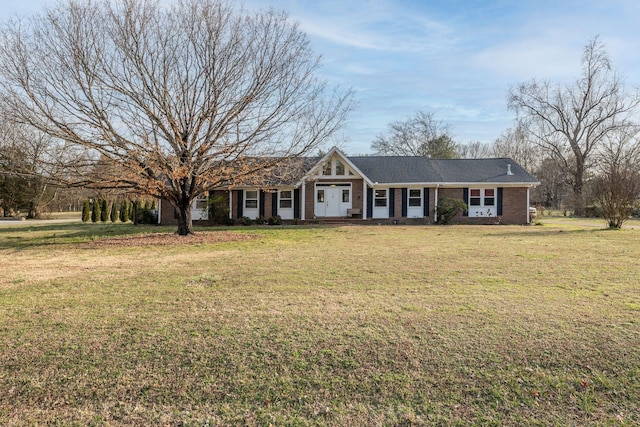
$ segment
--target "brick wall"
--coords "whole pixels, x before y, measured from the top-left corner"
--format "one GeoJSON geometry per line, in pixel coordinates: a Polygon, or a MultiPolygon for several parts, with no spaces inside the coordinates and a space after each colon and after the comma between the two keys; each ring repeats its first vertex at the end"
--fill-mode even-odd
{"type": "MultiPolygon", "coordinates": [[[[500,224],[527,224],[527,213],[528,209],[527,202],[527,188],[516,188],[504,187],[503,190],[502,204],[503,210],[500,220],[500,224]]],[[[457,223],[484,224],[490,224],[497,223],[498,218],[476,218],[463,216],[459,213],[452,222],[457,223]]],[[[462,188],[440,188],[438,191],[438,199],[449,198],[463,199],[464,191],[462,188]]]]}

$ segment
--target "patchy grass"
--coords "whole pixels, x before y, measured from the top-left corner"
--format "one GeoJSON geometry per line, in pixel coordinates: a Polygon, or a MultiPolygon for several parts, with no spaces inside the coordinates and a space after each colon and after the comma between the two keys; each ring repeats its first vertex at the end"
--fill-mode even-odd
{"type": "Polygon", "coordinates": [[[108,237],[169,231],[163,228],[122,225],[60,224],[41,226],[18,225],[0,228],[0,424],[115,425],[520,425],[636,425],[640,423],[640,265],[640,230],[613,231],[562,223],[539,227],[483,226],[394,226],[235,228],[227,230],[259,236],[250,240],[166,246],[118,246],[85,244],[108,237]]]}

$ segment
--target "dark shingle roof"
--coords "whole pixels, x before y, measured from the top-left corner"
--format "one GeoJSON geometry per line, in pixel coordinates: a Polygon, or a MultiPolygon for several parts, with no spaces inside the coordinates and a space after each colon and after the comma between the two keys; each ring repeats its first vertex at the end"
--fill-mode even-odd
{"type": "Polygon", "coordinates": [[[430,159],[423,157],[389,156],[358,156],[348,158],[356,167],[374,183],[465,183],[534,183],[539,182],[519,165],[509,158],[473,159],[430,159]],[[510,164],[511,175],[506,173],[510,164]]]}

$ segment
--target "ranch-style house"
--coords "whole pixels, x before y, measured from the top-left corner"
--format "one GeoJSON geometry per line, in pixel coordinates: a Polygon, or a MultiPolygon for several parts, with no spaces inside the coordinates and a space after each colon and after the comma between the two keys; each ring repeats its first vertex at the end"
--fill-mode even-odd
{"type": "MultiPolygon", "coordinates": [[[[346,219],[354,222],[395,223],[426,223],[437,222],[436,208],[442,198],[456,198],[465,202],[469,209],[453,219],[458,223],[530,224],[530,189],[540,183],[519,165],[509,158],[469,159],[434,159],[406,156],[347,156],[334,146],[324,157],[304,158],[298,174],[287,182],[273,182],[262,187],[238,186],[211,189],[208,195],[194,201],[192,215],[195,224],[208,221],[207,197],[222,196],[230,219],[236,220],[245,217],[253,219],[279,216],[285,222],[299,222],[346,219]]],[[[177,224],[176,211],[168,202],[161,200],[158,212],[158,223],[163,224],[177,224]]]]}

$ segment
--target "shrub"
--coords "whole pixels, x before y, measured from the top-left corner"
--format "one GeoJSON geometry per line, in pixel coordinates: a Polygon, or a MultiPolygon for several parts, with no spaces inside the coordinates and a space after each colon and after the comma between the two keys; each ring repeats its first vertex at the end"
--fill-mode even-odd
{"type": "Polygon", "coordinates": [[[101,202],[101,206],[100,221],[102,222],[106,222],[108,217],[109,212],[108,209],[108,203],[106,199],[103,199],[101,202]]]}
{"type": "Polygon", "coordinates": [[[208,199],[208,210],[209,218],[215,223],[221,225],[229,225],[229,208],[227,199],[221,195],[217,195],[208,199]]]}
{"type": "Polygon", "coordinates": [[[101,217],[101,201],[98,199],[94,199],[93,204],[91,216],[91,221],[95,223],[99,221],[101,217]]]}
{"type": "Polygon", "coordinates": [[[439,224],[446,225],[459,213],[466,211],[467,207],[466,203],[461,200],[452,198],[444,198],[439,201],[436,211],[439,224]]]}
{"type": "Polygon", "coordinates": [[[116,222],[118,218],[117,203],[114,201],[111,206],[110,214],[110,218],[109,218],[112,223],[114,223],[116,222]]]}
{"type": "Polygon", "coordinates": [[[269,225],[281,225],[282,223],[282,219],[279,215],[275,215],[268,218],[268,220],[267,220],[269,225]]]}
{"type": "Polygon", "coordinates": [[[89,200],[85,200],[83,205],[82,212],[82,220],[83,222],[87,222],[91,220],[91,209],[90,205],[89,200]]]}
{"type": "Polygon", "coordinates": [[[244,216],[240,219],[241,224],[245,226],[248,226],[252,224],[252,220],[248,217],[244,216]]]}
{"type": "Polygon", "coordinates": [[[121,201],[120,208],[119,217],[120,221],[124,223],[129,221],[130,217],[129,216],[129,205],[128,201],[124,200],[121,201]]]}

